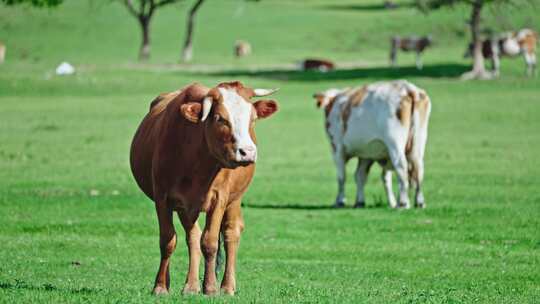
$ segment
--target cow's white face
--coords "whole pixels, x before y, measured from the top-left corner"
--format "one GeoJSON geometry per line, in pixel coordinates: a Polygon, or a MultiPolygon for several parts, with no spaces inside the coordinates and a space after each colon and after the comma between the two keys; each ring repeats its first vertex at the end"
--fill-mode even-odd
{"type": "Polygon", "coordinates": [[[219,88],[223,101],[222,103],[227,115],[229,125],[232,135],[232,141],[234,144],[233,152],[234,150],[234,162],[243,163],[255,162],[257,158],[257,147],[251,135],[252,124],[256,116],[253,105],[240,96],[236,90],[229,88],[219,88]]]}
{"type": "Polygon", "coordinates": [[[249,102],[251,97],[269,95],[275,90],[252,89],[243,87],[239,82],[221,83],[209,92],[202,104],[195,104],[185,107],[183,116],[196,117],[196,119],[191,119],[187,117],[190,121],[204,124],[205,140],[212,155],[226,168],[235,168],[239,166],[245,166],[255,162],[257,158],[257,150],[254,127],[255,120],[271,116],[279,108],[274,100],[260,100],[254,103],[249,102]]]}

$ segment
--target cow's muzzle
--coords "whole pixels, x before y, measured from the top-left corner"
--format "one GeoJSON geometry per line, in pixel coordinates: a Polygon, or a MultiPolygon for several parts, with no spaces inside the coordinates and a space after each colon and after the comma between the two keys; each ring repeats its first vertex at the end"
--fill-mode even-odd
{"type": "Polygon", "coordinates": [[[257,155],[257,151],[256,147],[252,146],[242,146],[244,147],[240,147],[236,150],[235,157],[235,161],[241,164],[246,163],[246,164],[253,163],[256,161],[257,155]]]}

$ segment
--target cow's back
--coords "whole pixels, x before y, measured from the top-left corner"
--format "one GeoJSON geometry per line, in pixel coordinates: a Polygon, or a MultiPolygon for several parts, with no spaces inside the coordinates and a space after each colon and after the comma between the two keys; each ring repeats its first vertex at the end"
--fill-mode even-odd
{"type": "Polygon", "coordinates": [[[405,81],[393,81],[376,83],[360,88],[353,89],[353,93],[346,93],[341,106],[335,115],[340,115],[342,130],[342,141],[346,154],[360,156],[372,159],[384,159],[388,157],[388,150],[389,138],[400,141],[399,145],[404,146],[411,126],[412,104],[408,104],[410,94],[418,94],[419,89],[405,81]]]}
{"type": "Polygon", "coordinates": [[[153,198],[153,188],[151,175],[152,173],[152,161],[156,146],[159,139],[160,127],[163,122],[166,106],[180,93],[178,92],[161,94],[151,102],[149,111],[140,124],[134,136],[131,147],[130,156],[130,161],[131,169],[137,183],[141,189],[149,198],[153,198]]]}

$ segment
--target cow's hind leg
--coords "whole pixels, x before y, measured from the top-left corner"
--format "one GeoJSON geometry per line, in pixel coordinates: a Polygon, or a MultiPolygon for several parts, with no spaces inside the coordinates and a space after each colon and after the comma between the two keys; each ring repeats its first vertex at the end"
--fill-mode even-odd
{"type": "Polygon", "coordinates": [[[381,176],[384,188],[390,208],[396,208],[397,206],[396,200],[392,187],[392,171],[388,168],[382,165],[382,167],[383,167],[381,176]]]}
{"type": "Polygon", "coordinates": [[[173,223],[173,210],[168,205],[166,200],[156,203],[156,209],[158,217],[160,237],[160,249],[161,259],[158,272],[156,276],[153,293],[157,295],[162,294],[167,294],[170,286],[169,265],[170,258],[174,251],[176,246],[176,234],[173,223]]]}
{"type": "Polygon", "coordinates": [[[189,267],[185,282],[185,285],[183,289],[183,294],[196,294],[200,292],[199,279],[199,268],[201,256],[201,247],[200,242],[202,234],[197,221],[198,215],[198,209],[196,214],[191,214],[186,211],[178,214],[186,234],[186,243],[188,247],[189,261],[189,267]]]}
{"type": "Polygon", "coordinates": [[[244,226],[240,206],[240,199],[230,204],[225,213],[222,226],[222,230],[224,235],[224,243],[226,255],[226,261],[225,270],[221,286],[222,292],[229,295],[234,295],[236,288],[236,284],[235,273],[237,252],[242,231],[244,226]]]}
{"type": "Polygon", "coordinates": [[[225,210],[222,204],[215,203],[215,206],[207,212],[205,227],[202,236],[202,250],[205,260],[205,268],[203,286],[203,293],[207,295],[215,295],[218,291],[216,285],[216,261],[219,242],[219,235],[221,227],[221,224],[225,210]]]}
{"type": "Polygon", "coordinates": [[[406,157],[404,153],[402,152],[404,149],[393,148],[395,149],[390,149],[390,157],[394,168],[398,177],[399,185],[399,199],[398,208],[410,209],[410,204],[408,194],[409,185],[408,178],[408,165],[406,157]]]}
{"type": "Polygon", "coordinates": [[[345,206],[345,193],[346,171],[346,163],[347,161],[343,155],[339,150],[334,153],[334,159],[336,167],[337,172],[338,192],[335,201],[334,207],[340,208],[345,206]]]}
{"type": "Polygon", "coordinates": [[[414,157],[410,160],[412,168],[410,176],[410,179],[412,183],[412,186],[415,190],[415,206],[418,208],[425,208],[425,201],[422,189],[422,185],[424,172],[424,167],[423,160],[418,157],[414,157]]]}
{"type": "Polygon", "coordinates": [[[357,208],[365,208],[365,202],[364,187],[368,176],[369,170],[373,162],[372,160],[362,159],[359,158],[355,176],[356,181],[357,185],[357,192],[356,201],[354,207],[357,208]]]}

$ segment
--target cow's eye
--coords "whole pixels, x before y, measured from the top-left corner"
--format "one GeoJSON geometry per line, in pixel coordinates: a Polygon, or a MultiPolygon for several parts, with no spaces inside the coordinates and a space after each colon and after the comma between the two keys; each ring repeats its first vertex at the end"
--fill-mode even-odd
{"type": "Polygon", "coordinates": [[[216,114],[214,117],[215,122],[221,124],[225,124],[226,122],[226,120],[221,116],[216,114]]]}

